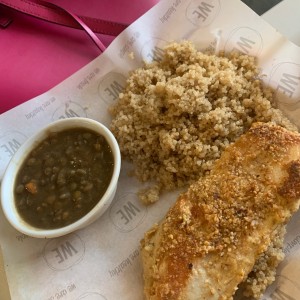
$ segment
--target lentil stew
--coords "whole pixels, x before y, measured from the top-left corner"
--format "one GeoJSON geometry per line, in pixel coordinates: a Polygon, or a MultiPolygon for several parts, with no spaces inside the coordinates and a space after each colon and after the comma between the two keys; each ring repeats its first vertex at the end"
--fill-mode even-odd
{"type": "Polygon", "coordinates": [[[52,229],[66,226],[78,220],[89,212],[98,202],[104,194],[107,189],[113,174],[114,164],[114,159],[112,151],[106,139],[101,135],[91,130],[82,128],[75,128],[53,133],[51,133],[32,151],[31,151],[21,167],[16,179],[14,190],[16,205],[19,213],[26,222],[31,225],[43,229],[52,229]]]}

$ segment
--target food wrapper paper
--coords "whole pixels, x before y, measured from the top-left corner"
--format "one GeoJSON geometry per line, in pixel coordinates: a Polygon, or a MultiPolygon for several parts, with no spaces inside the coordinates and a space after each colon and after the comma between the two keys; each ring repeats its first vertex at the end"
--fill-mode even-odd
{"type": "MultiPolygon", "coordinates": [[[[5,113],[0,116],[0,179],[10,159],[27,137],[33,134],[43,126],[58,119],[80,116],[95,119],[109,126],[110,118],[108,107],[117,101],[118,95],[122,90],[129,71],[142,65],[143,61],[159,60],[163,51],[163,47],[172,41],[191,40],[199,50],[231,51],[235,49],[258,57],[265,83],[275,88],[278,105],[295,124],[300,127],[300,49],[285,38],[241,2],[237,0],[163,0],[117,37],[105,52],[72,76],[47,92],[5,113]]],[[[0,234],[6,272],[12,299],[65,300],[73,299],[110,300],[137,300],[143,298],[143,282],[139,243],[145,231],[162,218],[170,206],[176,199],[178,192],[167,193],[154,205],[146,207],[139,202],[137,192],[142,185],[134,178],[127,175],[131,164],[123,160],[118,189],[112,205],[100,219],[84,229],[60,238],[50,239],[38,239],[29,237],[16,231],[9,225],[1,210],[0,223],[0,234]]],[[[298,212],[293,218],[288,226],[284,249],[287,258],[279,265],[276,281],[268,289],[262,299],[300,299],[300,220],[298,212]]]]}

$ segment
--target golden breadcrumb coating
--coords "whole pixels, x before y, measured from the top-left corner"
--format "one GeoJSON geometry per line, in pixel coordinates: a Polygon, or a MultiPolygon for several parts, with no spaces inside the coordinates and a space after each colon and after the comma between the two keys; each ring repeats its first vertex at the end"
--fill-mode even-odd
{"type": "MultiPolygon", "coordinates": [[[[188,191],[179,196],[175,204],[169,211],[163,221],[147,232],[142,243],[142,255],[144,267],[145,291],[146,299],[157,300],[223,300],[232,299],[240,283],[244,282],[256,272],[255,265],[271,259],[272,243],[280,235],[280,231],[299,206],[300,188],[300,135],[272,124],[257,123],[246,133],[224,151],[220,159],[216,162],[209,175],[203,177],[189,187],[188,191]],[[271,257],[263,257],[267,252],[271,257]]],[[[258,297],[263,291],[253,291],[253,296],[258,297]]]]}

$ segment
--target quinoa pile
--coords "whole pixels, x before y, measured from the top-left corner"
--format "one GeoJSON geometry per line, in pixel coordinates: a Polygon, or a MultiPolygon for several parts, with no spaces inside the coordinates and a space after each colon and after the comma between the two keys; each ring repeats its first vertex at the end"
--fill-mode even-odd
{"type": "Polygon", "coordinates": [[[179,43],[172,43],[166,47],[162,60],[158,62],[146,63],[141,67],[131,72],[124,90],[119,96],[118,102],[110,109],[113,117],[111,129],[119,143],[121,151],[123,156],[133,162],[135,175],[143,182],[151,182],[150,187],[140,193],[141,200],[145,203],[152,203],[158,200],[161,192],[189,185],[203,175],[209,172],[215,160],[219,158],[223,150],[243,133],[248,130],[254,121],[273,122],[291,130],[298,130],[275,106],[272,90],[263,86],[255,58],[239,53],[221,53],[217,55],[199,52],[191,42],[184,41],[179,43]]]}

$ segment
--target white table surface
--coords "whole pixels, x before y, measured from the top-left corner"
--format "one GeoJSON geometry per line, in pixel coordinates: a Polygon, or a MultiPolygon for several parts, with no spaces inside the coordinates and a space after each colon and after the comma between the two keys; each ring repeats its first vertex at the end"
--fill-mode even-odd
{"type": "MultiPolygon", "coordinates": [[[[300,46],[300,0],[284,0],[261,16],[270,24],[282,34],[284,35],[290,40],[299,46],[300,46]]],[[[7,284],[4,272],[1,251],[0,252],[0,299],[5,300],[9,299],[9,293],[7,288],[7,284]]]]}
{"type": "Polygon", "coordinates": [[[291,41],[300,47],[300,0],[284,0],[279,3],[261,16],[264,19],[282,34],[288,38],[291,41]]]}

